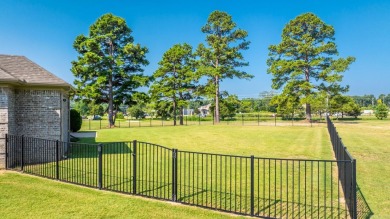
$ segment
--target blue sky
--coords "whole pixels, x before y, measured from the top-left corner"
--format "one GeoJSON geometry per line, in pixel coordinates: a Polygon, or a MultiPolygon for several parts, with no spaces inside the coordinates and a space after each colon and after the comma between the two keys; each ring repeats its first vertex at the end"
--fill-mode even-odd
{"type": "Polygon", "coordinates": [[[351,86],[348,94],[354,95],[390,93],[390,1],[330,0],[288,0],[284,1],[208,0],[179,1],[174,0],[156,1],[98,0],[62,0],[0,0],[0,54],[23,55],[72,84],[74,79],[70,71],[71,61],[76,59],[77,54],[72,47],[73,42],[77,35],[88,33],[89,26],[100,16],[106,13],[112,13],[125,19],[128,25],[133,31],[135,42],[150,48],[146,58],[151,62],[145,69],[145,74],[151,75],[155,71],[163,53],[173,45],[177,43],[189,43],[195,48],[198,44],[204,42],[205,35],[199,30],[206,22],[208,16],[214,9],[228,12],[239,27],[249,32],[250,49],[244,52],[244,56],[251,65],[244,70],[256,76],[251,81],[231,79],[222,82],[222,89],[241,97],[257,97],[260,92],[271,90],[271,76],[266,73],[267,67],[268,45],[280,43],[282,30],[288,21],[305,12],[312,12],[316,14],[326,23],[334,26],[336,33],[336,42],[341,57],[355,56],[357,60],[345,74],[343,83],[351,86]]]}

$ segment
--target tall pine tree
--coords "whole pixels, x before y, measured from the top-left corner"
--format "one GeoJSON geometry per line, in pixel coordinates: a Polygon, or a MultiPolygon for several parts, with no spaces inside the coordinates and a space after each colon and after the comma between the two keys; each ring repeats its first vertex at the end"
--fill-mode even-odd
{"type": "Polygon", "coordinates": [[[159,67],[153,75],[155,80],[151,87],[150,91],[153,99],[157,101],[163,99],[168,100],[172,103],[174,124],[176,125],[177,110],[179,110],[180,121],[180,125],[183,125],[183,113],[184,107],[188,104],[187,102],[191,97],[192,91],[194,90],[196,81],[194,65],[194,57],[191,46],[187,44],[176,44],[163,54],[162,60],[159,63],[159,67]]]}
{"type": "Polygon", "coordinates": [[[118,109],[119,105],[123,103],[127,104],[131,104],[133,94],[137,92],[136,89],[140,87],[148,84],[149,77],[142,75],[143,69],[141,68],[149,63],[144,56],[148,51],[146,47],[134,43],[134,39],[131,35],[131,30],[127,25],[124,19],[110,14],[105,14],[98,19],[94,24],[90,26],[89,32],[88,36],[80,35],[75,39],[73,46],[79,54],[77,60],[72,62],[72,68],[71,70],[76,78],[75,83],[78,91],[78,95],[84,99],[94,101],[98,104],[103,103],[108,103],[108,117],[110,126],[114,126],[115,122],[114,109],[118,109]]]}
{"type": "Polygon", "coordinates": [[[225,12],[215,11],[210,14],[206,26],[202,27],[202,32],[207,34],[206,39],[207,46],[200,44],[197,49],[197,54],[200,58],[198,68],[198,72],[202,75],[206,76],[208,79],[205,89],[206,94],[213,99],[215,103],[214,116],[215,122],[219,123],[219,110],[220,84],[223,79],[235,77],[249,79],[253,77],[253,76],[243,71],[236,69],[240,67],[247,66],[248,64],[241,53],[242,50],[248,50],[250,42],[245,40],[248,34],[245,30],[236,28],[236,23],[234,23],[231,16],[225,12]]]}
{"type": "Polygon", "coordinates": [[[338,54],[334,36],[335,32],[333,27],[324,23],[322,20],[312,13],[305,13],[290,21],[283,29],[281,44],[269,46],[268,73],[273,75],[272,84],[272,89],[290,89],[294,86],[294,92],[306,106],[306,119],[311,120],[310,96],[314,93],[321,91],[332,94],[343,93],[348,90],[348,86],[344,87],[340,86],[339,82],[341,82],[343,77],[342,73],[347,70],[350,64],[355,61],[355,57],[337,58],[338,54]]]}

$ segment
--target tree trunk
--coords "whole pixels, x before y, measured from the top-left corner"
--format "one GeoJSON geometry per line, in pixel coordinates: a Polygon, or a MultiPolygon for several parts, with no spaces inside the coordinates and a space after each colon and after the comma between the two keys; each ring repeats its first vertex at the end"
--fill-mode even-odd
{"type": "Polygon", "coordinates": [[[112,127],[116,124],[114,124],[113,113],[113,85],[112,74],[110,74],[109,77],[109,99],[108,103],[109,101],[108,112],[109,126],[112,127]]]}
{"type": "Polygon", "coordinates": [[[311,121],[311,105],[308,103],[306,103],[306,119],[307,121],[311,121]]]}
{"type": "Polygon", "coordinates": [[[184,108],[182,105],[180,108],[180,125],[184,125],[183,120],[184,108]]]}
{"type": "Polygon", "coordinates": [[[220,122],[219,117],[219,97],[220,93],[219,88],[219,77],[217,76],[215,76],[216,93],[215,94],[215,102],[214,119],[215,123],[219,123],[220,122]]]}
{"type": "Polygon", "coordinates": [[[177,111],[176,113],[177,107],[176,98],[174,98],[173,103],[173,115],[174,119],[173,117],[174,122],[174,126],[176,126],[176,117],[177,111]]]}

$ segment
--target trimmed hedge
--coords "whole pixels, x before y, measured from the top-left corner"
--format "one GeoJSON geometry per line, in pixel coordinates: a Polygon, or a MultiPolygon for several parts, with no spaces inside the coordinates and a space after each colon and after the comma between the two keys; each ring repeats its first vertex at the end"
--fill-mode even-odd
{"type": "Polygon", "coordinates": [[[73,109],[71,109],[70,112],[70,129],[72,132],[76,132],[80,130],[81,128],[82,122],[82,118],[80,114],[77,110],[73,109]]]}

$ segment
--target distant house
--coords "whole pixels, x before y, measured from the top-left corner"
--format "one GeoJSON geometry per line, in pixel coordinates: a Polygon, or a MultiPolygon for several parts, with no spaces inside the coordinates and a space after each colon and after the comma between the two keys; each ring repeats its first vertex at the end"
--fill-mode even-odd
{"type": "Polygon", "coordinates": [[[209,113],[211,105],[212,104],[209,104],[202,106],[198,108],[199,111],[201,116],[207,116],[210,112],[209,113]]]}
{"type": "Polygon", "coordinates": [[[374,110],[364,110],[362,115],[369,115],[369,116],[374,114],[374,110]]]}
{"type": "Polygon", "coordinates": [[[69,135],[69,96],[72,86],[23,56],[0,55],[0,168],[4,168],[5,164],[5,134],[18,135],[22,135],[39,138],[64,141],[68,141],[69,135]]]}
{"type": "Polygon", "coordinates": [[[190,116],[194,115],[194,110],[193,109],[189,109],[185,108],[187,109],[183,109],[183,115],[186,116],[190,116]]]}

